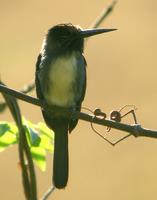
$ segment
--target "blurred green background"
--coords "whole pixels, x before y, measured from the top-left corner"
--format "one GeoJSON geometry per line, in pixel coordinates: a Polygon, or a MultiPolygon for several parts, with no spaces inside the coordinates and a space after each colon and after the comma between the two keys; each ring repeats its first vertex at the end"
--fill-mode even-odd
{"type": "MultiPolygon", "coordinates": [[[[85,55],[88,65],[88,86],[85,100],[83,105],[92,109],[99,107],[108,113],[113,109],[118,109],[127,104],[134,104],[138,108],[137,115],[138,122],[144,127],[157,130],[157,54],[157,0],[119,0],[114,11],[101,26],[107,28],[118,28],[118,31],[91,38],[86,45],[85,50],[85,55]]],[[[148,138],[136,138],[131,137],[114,147],[111,146],[98,137],[90,128],[90,124],[81,121],[77,127],[70,136],[69,146],[70,156],[70,172],[69,183],[65,190],[56,190],[52,199],[76,200],[97,199],[102,200],[106,199],[111,200],[155,200],[157,195],[157,140],[148,138]]],[[[87,28],[104,8],[112,2],[108,0],[85,0],[74,1],[70,0],[62,1],[39,0],[27,1],[13,0],[15,1],[0,0],[0,77],[7,85],[18,90],[24,85],[30,82],[34,77],[36,59],[41,47],[43,37],[49,27],[59,23],[70,22],[74,24],[79,24],[82,28],[87,28]]],[[[21,184],[21,173],[18,167],[18,158],[17,145],[0,154],[0,199],[4,200],[15,199],[24,200],[23,192],[21,184]]],[[[44,173],[37,169],[38,192],[40,197],[51,184],[52,164],[52,158],[48,155],[47,162],[47,171],[44,173]]],[[[39,121],[43,120],[39,108],[20,101],[21,108],[24,116],[35,123],[39,121]]],[[[0,115],[0,120],[6,120],[13,121],[7,110],[4,114],[0,115]]],[[[110,137],[117,133],[117,131],[111,130],[110,137]]]]}

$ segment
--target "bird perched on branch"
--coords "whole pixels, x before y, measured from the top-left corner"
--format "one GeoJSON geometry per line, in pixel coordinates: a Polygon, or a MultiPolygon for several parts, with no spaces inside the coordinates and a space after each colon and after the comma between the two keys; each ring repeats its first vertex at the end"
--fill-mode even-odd
{"type": "Polygon", "coordinates": [[[67,185],[68,177],[68,134],[74,129],[78,122],[78,120],[71,117],[64,112],[64,109],[68,109],[72,112],[76,111],[80,111],[82,102],[84,99],[86,88],[86,61],[83,55],[84,45],[84,38],[99,34],[104,33],[115,30],[116,29],[93,29],[83,30],[79,27],[71,24],[59,24],[49,29],[47,34],[44,39],[41,51],[38,57],[36,65],[36,87],[37,97],[44,103],[49,106],[49,109],[42,109],[42,113],[45,121],[49,128],[53,130],[55,134],[54,150],[53,167],[53,183],[56,188],[63,188],[67,185]],[[51,111],[55,110],[55,112],[51,111]]]}

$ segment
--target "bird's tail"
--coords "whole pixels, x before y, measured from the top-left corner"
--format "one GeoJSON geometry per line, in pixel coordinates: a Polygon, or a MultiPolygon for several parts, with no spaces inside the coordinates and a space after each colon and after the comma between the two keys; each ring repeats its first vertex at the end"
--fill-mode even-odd
{"type": "Polygon", "coordinates": [[[63,119],[61,120],[56,120],[54,124],[55,139],[54,147],[54,151],[53,170],[53,183],[55,187],[60,189],[65,187],[67,183],[68,179],[68,124],[67,120],[63,119]]]}

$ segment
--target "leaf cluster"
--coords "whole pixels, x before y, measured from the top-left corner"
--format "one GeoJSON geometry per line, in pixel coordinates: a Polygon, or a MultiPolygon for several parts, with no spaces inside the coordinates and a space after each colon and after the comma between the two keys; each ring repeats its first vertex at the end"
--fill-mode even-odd
{"type": "MultiPolygon", "coordinates": [[[[34,124],[24,118],[23,119],[23,126],[25,130],[27,138],[27,142],[28,142],[33,160],[38,167],[43,171],[47,170],[46,169],[46,158],[47,152],[53,153],[53,145],[54,135],[53,131],[48,128],[44,123],[40,122],[38,124],[34,124]]],[[[19,140],[19,135],[17,126],[13,123],[9,123],[4,121],[5,122],[0,122],[0,152],[1,152],[5,150],[9,147],[13,145],[18,144],[19,140]]]]}

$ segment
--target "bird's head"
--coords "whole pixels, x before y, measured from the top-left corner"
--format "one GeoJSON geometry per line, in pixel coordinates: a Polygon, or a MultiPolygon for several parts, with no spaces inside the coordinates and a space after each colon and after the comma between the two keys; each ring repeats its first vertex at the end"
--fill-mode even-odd
{"type": "Polygon", "coordinates": [[[84,38],[92,36],[99,34],[108,32],[116,30],[117,29],[89,29],[83,30],[81,27],[72,25],[73,24],[59,24],[49,29],[45,39],[45,43],[47,47],[48,47],[50,51],[56,52],[60,51],[61,52],[74,50],[78,51],[83,52],[84,44],[84,38]]]}

